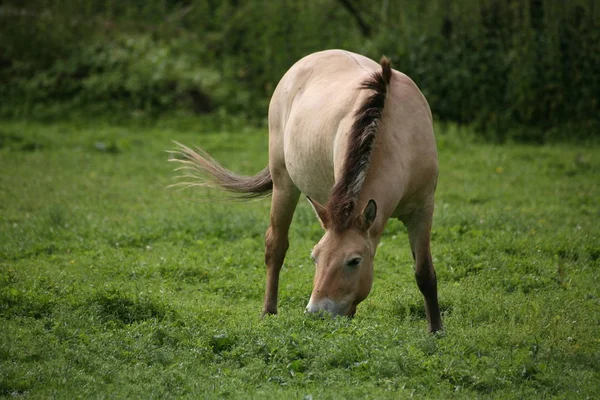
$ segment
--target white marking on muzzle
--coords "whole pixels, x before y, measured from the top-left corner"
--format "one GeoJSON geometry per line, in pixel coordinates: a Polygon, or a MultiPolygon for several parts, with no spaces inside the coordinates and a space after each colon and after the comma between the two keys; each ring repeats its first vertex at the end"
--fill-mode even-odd
{"type": "Polygon", "coordinates": [[[342,314],[343,305],[339,304],[328,298],[320,299],[316,301],[311,297],[311,298],[306,308],[306,312],[317,313],[325,311],[329,313],[334,316],[342,314]]]}

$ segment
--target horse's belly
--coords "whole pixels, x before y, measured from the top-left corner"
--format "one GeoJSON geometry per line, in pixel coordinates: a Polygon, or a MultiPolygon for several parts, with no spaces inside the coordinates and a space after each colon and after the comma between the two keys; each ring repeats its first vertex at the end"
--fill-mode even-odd
{"type": "Polygon", "coordinates": [[[335,128],[330,125],[319,124],[316,120],[302,119],[299,124],[289,124],[285,132],[284,149],[285,164],[288,174],[295,185],[301,192],[322,204],[326,203],[331,189],[335,182],[334,165],[334,148],[335,128]]]}
{"type": "MultiPolygon", "coordinates": [[[[350,92],[343,92],[342,86],[358,87],[358,81],[364,73],[363,69],[359,75],[352,69],[351,72],[339,72],[345,79],[335,79],[331,76],[317,76],[313,74],[311,80],[303,83],[296,91],[288,113],[281,113],[288,116],[283,125],[283,150],[287,172],[294,183],[301,192],[322,204],[326,203],[337,174],[340,170],[343,156],[346,148],[345,137],[353,120],[352,115],[357,96],[352,96],[350,92]]],[[[353,60],[351,66],[357,64],[353,60]]]]}
{"type": "Polygon", "coordinates": [[[331,189],[334,183],[334,174],[333,163],[321,157],[315,157],[302,151],[294,150],[292,155],[286,156],[286,167],[289,175],[292,181],[295,185],[304,195],[308,196],[322,204],[326,203],[331,189]]]}

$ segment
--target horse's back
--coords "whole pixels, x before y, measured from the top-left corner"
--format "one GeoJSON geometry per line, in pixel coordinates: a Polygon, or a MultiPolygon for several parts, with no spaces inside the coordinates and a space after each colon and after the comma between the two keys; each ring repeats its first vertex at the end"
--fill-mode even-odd
{"type": "Polygon", "coordinates": [[[269,109],[269,122],[272,129],[279,132],[283,132],[305,124],[310,120],[325,125],[337,115],[345,115],[352,110],[359,84],[368,74],[378,70],[379,65],[368,58],[342,50],[327,50],[308,55],[297,62],[289,69],[280,81],[272,97],[269,109]],[[326,118],[322,123],[319,118],[326,118]]]}
{"type": "Polygon", "coordinates": [[[338,141],[350,127],[354,110],[365,94],[359,91],[360,82],[380,68],[378,64],[368,58],[342,50],[329,50],[308,55],[292,66],[279,83],[271,100],[269,111],[270,143],[270,158],[271,168],[275,174],[278,168],[284,168],[296,186],[304,193],[324,203],[335,180],[335,170],[340,168],[342,155],[336,149],[344,147],[338,141]]]}
{"type": "MultiPolygon", "coordinates": [[[[278,172],[284,172],[302,192],[320,202],[325,203],[332,187],[343,166],[343,161],[347,147],[347,135],[350,130],[356,110],[371,91],[360,89],[361,84],[372,74],[381,70],[379,64],[363,56],[342,50],[327,50],[306,56],[291,67],[278,84],[269,106],[270,152],[270,169],[276,186],[278,172]]],[[[425,163],[420,157],[425,154],[435,157],[435,147],[429,107],[416,85],[404,74],[394,70],[384,112],[377,147],[383,147],[380,151],[376,151],[373,157],[383,157],[388,160],[374,160],[372,172],[387,170],[386,174],[397,175],[397,180],[402,187],[398,192],[400,197],[406,185],[412,186],[414,179],[406,175],[421,175],[412,168],[425,163]],[[382,149],[394,149],[395,154],[382,149]]],[[[429,163],[437,169],[437,158],[429,163]]]]}

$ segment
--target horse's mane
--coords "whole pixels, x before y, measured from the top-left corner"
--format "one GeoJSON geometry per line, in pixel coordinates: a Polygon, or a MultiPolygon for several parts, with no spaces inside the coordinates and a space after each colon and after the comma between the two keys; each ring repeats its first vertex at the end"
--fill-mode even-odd
{"type": "Polygon", "coordinates": [[[374,145],[375,138],[378,133],[392,72],[389,59],[383,56],[380,62],[381,70],[374,73],[362,83],[359,88],[371,90],[374,92],[364,100],[357,109],[354,115],[354,120],[349,135],[349,142],[341,175],[332,188],[330,196],[326,206],[331,228],[340,231],[347,229],[355,219],[357,211],[355,210],[358,197],[366,176],[369,165],[369,161],[374,145]]]}

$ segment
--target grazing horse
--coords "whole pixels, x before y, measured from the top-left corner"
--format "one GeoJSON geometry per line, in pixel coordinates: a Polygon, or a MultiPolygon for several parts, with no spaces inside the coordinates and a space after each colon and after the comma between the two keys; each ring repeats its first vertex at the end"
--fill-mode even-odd
{"type": "Polygon", "coordinates": [[[391,68],[389,60],[383,57],[379,64],[363,56],[340,50],[329,50],[308,55],[293,65],[280,81],[272,97],[269,108],[269,165],[253,177],[239,176],[224,168],[200,149],[194,150],[179,144],[174,161],[183,163],[181,168],[192,172],[194,180],[183,184],[214,187],[248,198],[272,195],[270,222],[265,238],[266,286],[263,314],[276,314],[279,276],[288,246],[288,231],[300,194],[306,195],[325,231],[324,237],[313,247],[311,257],[316,265],[313,290],[306,310],[311,313],[326,311],[333,315],[353,316],[357,306],[370,293],[373,277],[373,259],[386,223],[391,218],[397,218],[406,225],[415,265],[416,282],[424,297],[429,331],[434,332],[442,328],[437,296],[436,276],[430,251],[430,236],[438,171],[437,154],[430,109],[424,96],[409,77],[391,68]]]}

